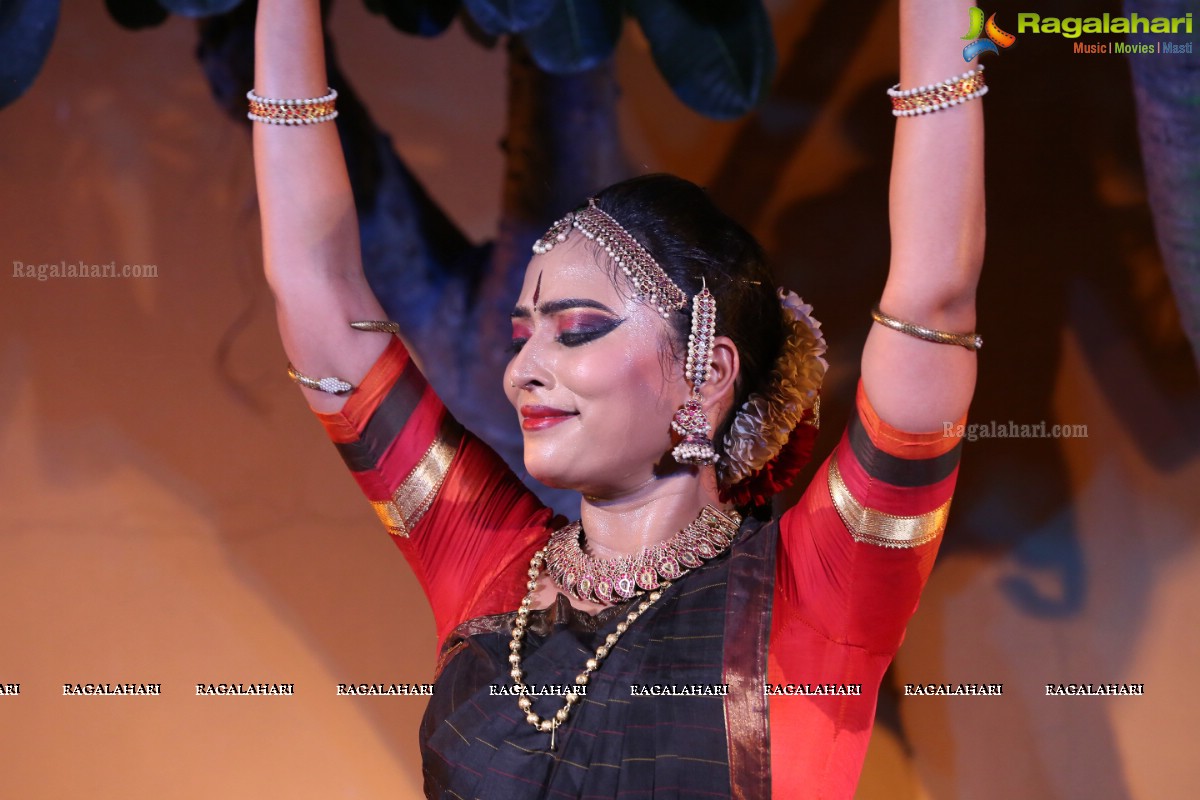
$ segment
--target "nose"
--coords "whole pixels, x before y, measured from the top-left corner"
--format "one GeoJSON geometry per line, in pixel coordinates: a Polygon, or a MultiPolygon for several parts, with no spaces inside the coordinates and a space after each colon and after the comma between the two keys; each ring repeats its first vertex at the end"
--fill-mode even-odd
{"type": "Polygon", "coordinates": [[[550,367],[547,350],[537,334],[528,339],[524,345],[513,357],[509,363],[506,376],[509,388],[515,390],[539,388],[551,388],[553,384],[553,372],[550,367]]]}

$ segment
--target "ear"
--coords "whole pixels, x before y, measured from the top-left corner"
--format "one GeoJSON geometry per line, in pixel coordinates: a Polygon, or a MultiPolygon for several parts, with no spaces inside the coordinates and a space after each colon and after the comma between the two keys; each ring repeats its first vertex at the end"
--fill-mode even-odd
{"type": "Polygon", "coordinates": [[[740,362],[737,348],[729,337],[719,336],[714,339],[712,354],[712,367],[708,381],[701,388],[701,396],[706,415],[716,428],[718,422],[732,406],[738,376],[740,372],[740,362]]]}

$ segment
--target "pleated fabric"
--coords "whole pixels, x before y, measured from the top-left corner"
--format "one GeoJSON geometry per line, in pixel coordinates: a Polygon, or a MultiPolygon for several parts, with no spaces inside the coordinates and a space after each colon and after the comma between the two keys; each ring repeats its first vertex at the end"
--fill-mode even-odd
{"type": "MultiPolygon", "coordinates": [[[[764,695],[774,549],[778,527],[749,520],[729,551],[679,580],[625,632],[587,685],[587,694],[556,734],[555,749],[550,750],[550,736],[527,724],[514,696],[494,694],[492,687],[510,686],[508,655],[513,612],[465,622],[447,641],[444,661],[421,728],[426,797],[528,800],[532,798],[637,798],[764,797],[769,795],[768,727],[764,695]],[[637,696],[634,687],[665,686],[702,693],[684,696],[637,696]],[[747,642],[760,644],[758,652],[741,652],[747,642]]],[[[521,657],[526,686],[570,686],[596,648],[641,599],[592,615],[575,610],[561,593],[552,608],[532,613],[521,657]]],[[[560,696],[536,697],[533,709],[545,719],[564,705],[560,696]]]]}

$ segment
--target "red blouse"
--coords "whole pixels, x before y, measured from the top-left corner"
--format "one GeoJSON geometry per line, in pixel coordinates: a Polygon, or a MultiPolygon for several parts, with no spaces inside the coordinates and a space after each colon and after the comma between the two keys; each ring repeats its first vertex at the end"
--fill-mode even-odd
{"type": "MultiPolygon", "coordinates": [[[[778,797],[852,798],[867,749],[881,677],[899,646],[934,562],[957,473],[960,439],[937,433],[914,434],[898,431],[879,419],[859,384],[854,418],[798,504],[781,516],[768,662],[772,784],[778,797]]],[[[512,611],[521,603],[531,556],[565,520],[554,518],[487,445],[460,429],[418,371],[399,339],[393,340],[340,412],[317,415],[414,571],[433,607],[439,646],[460,623],[481,616],[512,611]]]]}

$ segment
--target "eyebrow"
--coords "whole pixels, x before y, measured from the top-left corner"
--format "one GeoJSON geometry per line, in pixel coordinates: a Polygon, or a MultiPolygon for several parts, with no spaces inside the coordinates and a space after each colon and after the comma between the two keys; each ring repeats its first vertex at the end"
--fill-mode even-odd
{"type": "MultiPolygon", "coordinates": [[[[539,305],[535,305],[535,310],[544,315],[549,315],[575,308],[592,308],[616,315],[611,309],[597,301],[584,298],[566,298],[564,299],[547,301],[539,305]]],[[[514,319],[529,319],[532,315],[530,309],[524,306],[516,306],[510,316],[514,319]]]]}

